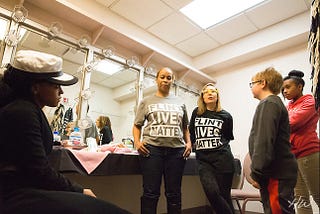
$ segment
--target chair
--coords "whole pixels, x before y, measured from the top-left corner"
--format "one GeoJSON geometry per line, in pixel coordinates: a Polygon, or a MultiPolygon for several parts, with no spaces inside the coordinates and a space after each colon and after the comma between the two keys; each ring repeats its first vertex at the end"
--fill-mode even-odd
{"type": "Polygon", "coordinates": [[[251,169],[250,167],[251,163],[251,159],[249,153],[245,156],[245,158],[243,164],[243,169],[241,175],[235,175],[234,177],[233,184],[231,192],[231,198],[236,201],[238,207],[241,214],[245,214],[247,202],[252,201],[259,201],[261,202],[260,192],[257,190],[254,191],[250,190],[243,190],[244,180],[248,180],[246,181],[251,184],[254,180],[250,177],[251,169]],[[239,201],[243,201],[243,202],[242,206],[241,206],[239,201]]]}

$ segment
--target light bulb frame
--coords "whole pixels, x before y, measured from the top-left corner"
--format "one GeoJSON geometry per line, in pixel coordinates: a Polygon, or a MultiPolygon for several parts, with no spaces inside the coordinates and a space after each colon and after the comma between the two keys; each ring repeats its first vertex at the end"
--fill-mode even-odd
{"type": "Polygon", "coordinates": [[[81,48],[86,48],[89,44],[90,46],[91,41],[91,37],[90,36],[85,34],[86,35],[82,35],[78,41],[78,46],[81,48]]]}
{"type": "Polygon", "coordinates": [[[112,46],[108,46],[107,48],[102,50],[103,55],[107,58],[109,58],[113,56],[114,54],[115,56],[115,48],[112,46]]]}
{"type": "Polygon", "coordinates": [[[126,60],[126,63],[128,67],[133,67],[138,64],[139,64],[139,60],[138,57],[134,56],[130,57],[132,58],[126,60]]]}
{"type": "Polygon", "coordinates": [[[20,23],[24,22],[28,16],[28,11],[24,6],[20,5],[16,5],[13,10],[12,13],[11,17],[15,22],[20,23]]]}
{"type": "Polygon", "coordinates": [[[18,32],[19,31],[14,30],[10,30],[7,34],[4,39],[5,44],[11,47],[15,47],[18,43],[20,38],[20,36],[18,32]]]}
{"type": "Polygon", "coordinates": [[[63,27],[61,23],[57,22],[52,22],[48,29],[49,38],[50,40],[56,37],[62,33],[63,29],[63,27]]]}

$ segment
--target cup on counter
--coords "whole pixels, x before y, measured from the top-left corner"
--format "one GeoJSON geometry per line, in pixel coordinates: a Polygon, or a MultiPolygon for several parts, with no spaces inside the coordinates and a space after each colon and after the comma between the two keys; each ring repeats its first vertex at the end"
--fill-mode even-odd
{"type": "Polygon", "coordinates": [[[88,151],[95,152],[97,152],[98,148],[98,146],[95,138],[89,137],[91,138],[86,138],[87,145],[88,151]]]}
{"type": "Polygon", "coordinates": [[[123,137],[122,142],[127,148],[133,148],[133,140],[130,138],[124,138],[123,137]]]}

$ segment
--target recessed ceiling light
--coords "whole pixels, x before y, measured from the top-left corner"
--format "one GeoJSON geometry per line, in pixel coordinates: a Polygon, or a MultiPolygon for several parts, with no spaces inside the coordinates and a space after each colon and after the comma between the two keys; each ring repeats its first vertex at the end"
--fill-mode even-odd
{"type": "Polygon", "coordinates": [[[95,66],[95,71],[101,72],[110,75],[112,75],[122,70],[123,68],[123,66],[114,62],[113,62],[109,60],[104,60],[106,59],[99,61],[95,66]]]}
{"type": "Polygon", "coordinates": [[[190,3],[181,9],[180,10],[181,12],[198,25],[203,29],[206,29],[210,27],[242,12],[267,0],[207,0],[195,0],[190,3]]]}

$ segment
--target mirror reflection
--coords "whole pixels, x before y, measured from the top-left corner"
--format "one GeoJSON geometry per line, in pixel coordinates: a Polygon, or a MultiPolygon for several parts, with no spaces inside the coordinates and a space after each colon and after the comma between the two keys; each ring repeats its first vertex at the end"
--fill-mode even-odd
{"type": "MultiPolygon", "coordinates": [[[[136,90],[135,88],[138,75],[138,71],[115,61],[107,59],[99,53],[94,53],[93,67],[90,71],[90,87],[84,92],[83,101],[81,101],[90,106],[87,115],[93,122],[100,116],[105,116],[109,117],[112,125],[114,141],[119,142],[125,138],[131,137],[131,128],[134,117],[134,109],[136,97],[136,90]]],[[[64,92],[63,99],[60,106],[63,105],[63,119],[67,112],[72,115],[69,120],[73,121],[77,120],[76,110],[80,89],[82,74],[81,72],[87,56],[85,52],[60,41],[50,40],[44,35],[31,29],[23,28],[20,33],[21,35],[16,51],[23,49],[28,49],[46,52],[59,56],[63,58],[63,66],[64,72],[77,76],[80,80],[75,86],[63,88],[64,92]]],[[[57,112],[60,112],[59,107],[55,108],[46,107],[44,110],[50,122],[55,121],[57,112]]]]}
{"type": "Polygon", "coordinates": [[[94,53],[93,68],[91,72],[91,77],[90,88],[94,95],[88,100],[91,111],[90,112],[90,117],[95,120],[101,116],[106,116],[110,118],[114,140],[114,142],[120,142],[126,138],[131,138],[132,134],[132,126],[134,118],[134,110],[136,99],[136,84],[138,77],[138,71],[120,63],[106,58],[102,55],[98,53],[94,53]]]}
{"type": "Polygon", "coordinates": [[[3,46],[5,35],[6,37],[7,28],[8,30],[9,21],[1,17],[0,18],[0,61],[2,61],[3,54],[4,50],[4,44],[3,46]]]}
{"type": "MultiPolygon", "coordinates": [[[[75,86],[63,88],[64,92],[63,98],[60,105],[56,108],[45,107],[44,111],[52,125],[54,132],[54,123],[59,113],[64,121],[68,114],[68,121],[77,121],[77,105],[79,102],[79,94],[83,95],[81,103],[86,108],[85,115],[82,119],[89,117],[94,125],[99,117],[104,116],[108,117],[111,123],[113,135],[113,141],[117,143],[132,137],[132,125],[134,120],[136,104],[138,97],[137,86],[138,82],[139,70],[134,67],[129,67],[126,63],[115,58],[106,58],[103,53],[94,52],[93,59],[89,62],[85,62],[88,57],[88,52],[64,41],[53,39],[48,39],[48,36],[34,29],[23,27],[20,30],[20,35],[16,51],[23,49],[28,49],[40,51],[53,54],[63,58],[63,68],[64,72],[77,76],[80,80],[75,86]],[[90,79],[89,87],[81,91],[83,72],[86,72],[85,77],[90,79]],[[84,68],[88,63],[91,67],[89,70],[84,68]]],[[[155,92],[156,87],[154,74],[150,75],[146,74],[143,83],[143,97],[148,96],[155,92]]],[[[184,98],[188,107],[188,111],[192,110],[197,98],[187,91],[178,87],[176,94],[184,98]]],[[[65,120],[63,123],[59,130],[61,133],[65,132],[65,120]]],[[[7,25],[7,21],[0,18],[2,24],[7,25]]]]}
{"type": "MultiPolygon", "coordinates": [[[[191,116],[192,112],[196,105],[199,96],[199,92],[196,88],[192,88],[191,86],[184,85],[182,80],[176,79],[175,78],[174,84],[171,86],[173,87],[170,92],[171,93],[182,98],[183,99],[187,109],[188,115],[189,116],[191,116]]],[[[144,97],[149,96],[155,93],[157,89],[156,82],[156,70],[153,71],[145,74],[143,81],[143,95],[144,97]]]]}
{"type": "Polygon", "coordinates": [[[48,118],[48,119],[52,126],[53,131],[59,131],[59,133],[63,133],[64,126],[63,121],[64,117],[69,114],[68,121],[76,120],[75,110],[80,90],[81,79],[82,77],[80,70],[85,61],[86,56],[86,52],[75,48],[65,43],[59,41],[53,40],[49,40],[46,35],[36,32],[31,29],[25,28],[20,28],[20,36],[16,51],[21,50],[32,50],[41,51],[47,53],[53,54],[62,58],[63,60],[63,71],[66,73],[71,74],[79,78],[79,82],[71,87],[62,87],[64,93],[62,96],[63,98],[59,106],[53,108],[49,107],[45,107],[44,111],[48,118]],[[54,123],[57,119],[58,123],[54,123]]]}

